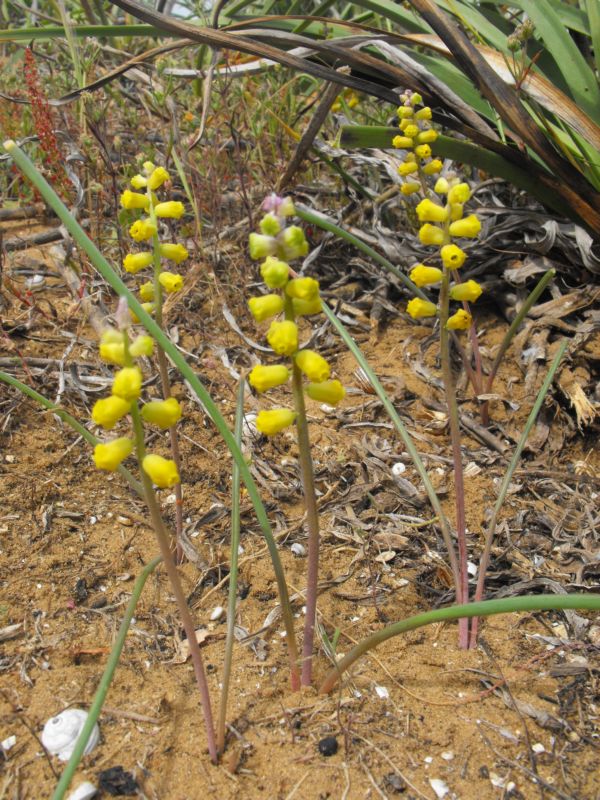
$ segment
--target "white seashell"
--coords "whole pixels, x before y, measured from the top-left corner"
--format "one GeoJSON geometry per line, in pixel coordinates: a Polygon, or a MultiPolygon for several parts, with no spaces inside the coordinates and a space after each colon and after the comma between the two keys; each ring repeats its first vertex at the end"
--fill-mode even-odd
{"type": "Polygon", "coordinates": [[[98,788],[91,783],[86,781],[78,786],[67,798],[67,800],[89,800],[97,794],[98,788]]]}
{"type": "Polygon", "coordinates": [[[299,557],[302,557],[306,555],[306,549],[300,542],[296,542],[291,545],[290,549],[293,554],[299,557]]]}
{"type": "MultiPolygon", "coordinates": [[[[81,709],[68,709],[51,718],[45,723],[41,738],[42,744],[50,754],[58,756],[61,761],[66,761],[70,758],[82,728],[88,716],[88,712],[81,709]]],[[[89,754],[98,744],[100,736],[98,725],[96,723],[93,728],[84,751],[84,755],[89,754]]]]}
{"type": "Polygon", "coordinates": [[[397,462],[393,464],[391,469],[392,475],[396,477],[402,475],[406,470],[406,465],[402,462],[397,462]]]}

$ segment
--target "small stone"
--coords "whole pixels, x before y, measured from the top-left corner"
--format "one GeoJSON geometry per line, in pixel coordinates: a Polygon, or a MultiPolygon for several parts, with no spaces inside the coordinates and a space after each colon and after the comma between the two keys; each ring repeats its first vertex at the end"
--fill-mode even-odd
{"type": "Polygon", "coordinates": [[[318,749],[321,755],[328,757],[332,756],[336,754],[338,750],[338,743],[336,737],[332,736],[327,736],[320,740],[318,744],[318,749]]]}
{"type": "Polygon", "coordinates": [[[376,686],[375,691],[379,698],[384,699],[388,699],[389,697],[389,691],[386,687],[380,686],[376,686]]]}
{"type": "Polygon", "coordinates": [[[292,544],[290,549],[293,554],[299,557],[304,557],[306,554],[306,548],[300,542],[296,542],[292,544]]]}
{"type": "Polygon", "coordinates": [[[129,527],[133,526],[133,521],[129,517],[122,515],[118,515],[117,518],[117,522],[121,524],[122,525],[129,527]]]}
{"type": "Polygon", "coordinates": [[[16,458],[15,455],[9,454],[5,456],[5,462],[10,464],[15,463],[16,458]]]}
{"type": "Polygon", "coordinates": [[[393,476],[399,476],[403,474],[406,470],[406,465],[402,462],[398,462],[393,465],[391,471],[393,476]]]}
{"type": "Polygon", "coordinates": [[[407,786],[404,780],[400,776],[393,772],[384,776],[383,781],[385,787],[388,791],[392,791],[395,793],[402,793],[406,791],[407,786]]]}
{"type": "Polygon", "coordinates": [[[532,745],[532,751],[537,754],[541,754],[541,753],[545,752],[545,748],[543,744],[538,742],[532,745]]]}
{"type": "Polygon", "coordinates": [[[67,800],[89,800],[97,794],[98,790],[96,786],[90,782],[86,781],[78,786],[68,797],[67,800]]]}
{"type": "Polygon", "coordinates": [[[224,608],[222,606],[218,606],[213,609],[213,610],[210,615],[210,619],[211,621],[215,621],[219,620],[222,616],[224,612],[224,608]]]}
{"type": "Polygon", "coordinates": [[[444,780],[438,779],[430,779],[429,782],[431,786],[437,797],[441,800],[448,794],[449,788],[444,780]]]}

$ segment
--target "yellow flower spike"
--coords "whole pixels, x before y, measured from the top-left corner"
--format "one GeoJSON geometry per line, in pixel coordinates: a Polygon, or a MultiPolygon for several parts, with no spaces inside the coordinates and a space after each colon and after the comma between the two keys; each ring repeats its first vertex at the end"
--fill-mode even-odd
{"type": "Polygon", "coordinates": [[[416,136],[416,140],[417,144],[430,144],[436,141],[438,137],[438,133],[433,129],[429,129],[422,131],[416,136]]]}
{"type": "Polygon", "coordinates": [[[131,180],[130,182],[134,189],[138,190],[146,187],[148,182],[146,177],[145,177],[140,174],[136,174],[131,180]]]}
{"type": "Polygon", "coordinates": [[[255,233],[250,233],[249,238],[249,250],[251,259],[256,260],[263,259],[268,256],[272,256],[276,253],[277,245],[276,241],[273,237],[255,233]]]}
{"type": "Polygon", "coordinates": [[[123,261],[123,265],[126,271],[131,274],[135,274],[141,270],[149,266],[153,263],[153,254],[150,252],[141,252],[139,253],[131,253],[125,256],[123,261]]]}
{"type": "Polygon", "coordinates": [[[471,279],[463,283],[453,285],[450,289],[450,299],[457,301],[464,301],[472,303],[476,301],[482,294],[483,290],[480,284],[474,280],[471,279]]]}
{"type": "Polygon", "coordinates": [[[437,180],[434,186],[434,191],[439,194],[446,194],[449,190],[450,186],[446,178],[441,177],[437,179],[437,180]]]}
{"type": "Polygon", "coordinates": [[[288,381],[290,373],[287,367],[283,365],[272,365],[266,366],[260,365],[256,365],[248,375],[248,380],[250,384],[257,392],[261,393],[278,386],[282,385],[288,381]]]}
{"type": "Polygon", "coordinates": [[[141,299],[145,302],[152,302],[155,298],[155,291],[154,282],[149,281],[139,286],[139,292],[141,299]]]}
{"type": "Polygon", "coordinates": [[[443,274],[442,270],[435,267],[426,266],[422,264],[418,264],[410,271],[410,279],[417,287],[421,287],[437,283],[442,280],[443,274]]]}
{"type": "Polygon", "coordinates": [[[419,131],[419,127],[414,124],[410,123],[403,128],[404,137],[410,137],[412,141],[415,137],[418,137],[419,131]]]}
{"type": "Polygon", "coordinates": [[[94,461],[97,468],[107,471],[113,472],[117,470],[121,463],[133,450],[134,445],[133,441],[125,437],[121,437],[108,442],[97,444],[94,449],[94,461]]]}
{"type": "Polygon", "coordinates": [[[111,430],[116,424],[121,419],[130,411],[131,403],[119,397],[113,396],[97,400],[92,410],[92,419],[96,425],[100,425],[107,430],[111,430]]]}
{"type": "Polygon", "coordinates": [[[432,175],[437,173],[441,171],[443,167],[443,162],[439,159],[434,159],[427,164],[423,166],[423,172],[428,175],[432,175]]]}
{"type": "Polygon", "coordinates": [[[154,212],[158,218],[163,218],[180,219],[185,212],[185,208],[183,203],[179,201],[165,201],[157,204],[154,208],[154,212]]]}
{"type": "Polygon", "coordinates": [[[420,192],[422,188],[420,183],[413,181],[409,181],[403,183],[400,188],[401,193],[406,196],[420,192]]]}
{"type": "Polygon", "coordinates": [[[271,323],[269,330],[267,334],[267,339],[272,349],[279,355],[290,356],[294,354],[298,348],[298,327],[293,321],[285,320],[283,321],[275,321],[271,323]]]}
{"type": "Polygon", "coordinates": [[[137,358],[144,356],[148,357],[152,355],[154,350],[154,339],[148,335],[138,335],[131,343],[129,347],[129,352],[132,357],[137,358]]]}
{"type": "Polygon", "coordinates": [[[142,418],[147,422],[157,425],[160,429],[165,430],[173,426],[178,422],[182,415],[182,408],[177,399],[172,396],[165,400],[157,400],[151,401],[143,405],[141,412],[142,418]]]}
{"type": "Polygon", "coordinates": [[[292,305],[294,314],[296,317],[313,315],[322,312],[322,303],[321,299],[318,295],[310,300],[306,300],[297,298],[292,298],[292,305]]]}
{"type": "Polygon", "coordinates": [[[170,175],[163,166],[157,166],[148,177],[148,185],[151,191],[153,191],[159,188],[166,182],[170,180],[170,175]]]}
{"type": "Polygon", "coordinates": [[[442,246],[444,240],[444,234],[443,230],[426,222],[419,230],[419,237],[421,242],[426,245],[442,246]]]}
{"type": "Polygon", "coordinates": [[[453,244],[445,245],[441,248],[440,253],[444,267],[447,269],[458,269],[463,265],[466,258],[466,253],[459,247],[453,244]]]}
{"type": "Polygon", "coordinates": [[[463,309],[459,309],[456,313],[449,317],[445,327],[449,330],[468,330],[472,323],[472,315],[463,309]]]}
{"type": "Polygon", "coordinates": [[[160,488],[169,488],[174,486],[180,482],[180,477],[174,461],[155,454],[147,454],[142,461],[142,467],[144,471],[150,478],[154,484],[160,488]]]}
{"type": "Polygon", "coordinates": [[[267,236],[277,236],[281,230],[281,224],[277,216],[272,212],[268,212],[262,219],[259,224],[259,226],[261,233],[267,236]]]}
{"type": "Polygon", "coordinates": [[[414,111],[412,107],[404,106],[400,106],[397,110],[398,117],[402,120],[406,119],[410,119],[414,116],[414,111]]]}
{"type": "Polygon", "coordinates": [[[287,427],[294,423],[297,413],[285,408],[280,409],[266,410],[261,410],[257,416],[256,421],[256,427],[261,433],[268,436],[275,435],[287,427]]]}
{"type": "Polygon", "coordinates": [[[180,243],[175,244],[171,243],[161,243],[159,246],[159,251],[161,256],[172,261],[177,264],[178,264],[187,259],[189,255],[187,249],[180,243]]]}
{"type": "Polygon", "coordinates": [[[449,229],[451,236],[471,238],[477,237],[481,229],[481,223],[479,219],[474,213],[469,216],[451,223],[449,229]]]}
{"type": "Polygon", "coordinates": [[[145,173],[145,174],[149,176],[156,168],[153,162],[152,162],[148,160],[144,162],[143,163],[143,169],[145,173]]]}
{"type": "Polygon", "coordinates": [[[313,278],[309,277],[301,277],[290,280],[286,285],[285,290],[288,297],[310,301],[314,299],[319,293],[319,282],[313,278]]]}
{"type": "Polygon", "coordinates": [[[450,221],[457,221],[463,217],[463,205],[458,203],[453,203],[450,208],[450,221]]]}
{"type": "Polygon", "coordinates": [[[128,189],[121,194],[120,202],[122,207],[129,210],[134,209],[142,209],[146,210],[149,206],[149,198],[144,194],[133,192],[128,189]]]}
{"type": "Polygon", "coordinates": [[[330,375],[330,367],[326,360],[319,354],[309,349],[305,349],[298,352],[295,357],[295,363],[311,382],[320,383],[326,381],[330,375]]]}
{"type": "Polygon", "coordinates": [[[409,101],[412,107],[413,106],[420,105],[423,103],[423,99],[421,95],[420,94],[415,92],[410,96],[409,101]]]}
{"type": "Polygon", "coordinates": [[[457,183],[451,187],[448,193],[448,202],[452,204],[456,203],[463,204],[469,200],[471,196],[471,191],[468,184],[463,182],[464,183],[457,183]]]}
{"type": "Polygon", "coordinates": [[[450,210],[446,207],[435,203],[428,199],[423,199],[416,207],[416,211],[419,221],[424,222],[444,222],[449,218],[450,210]]]}
{"type": "Polygon", "coordinates": [[[415,119],[420,120],[432,120],[432,111],[430,107],[426,106],[417,111],[414,115],[415,119]]]}
{"type": "Polygon", "coordinates": [[[326,403],[331,406],[337,405],[345,396],[346,392],[339,380],[326,380],[328,381],[307,384],[306,389],[306,394],[313,400],[326,403]]]}
{"type": "Polygon", "coordinates": [[[284,305],[283,298],[278,294],[270,294],[251,298],[248,301],[248,306],[251,313],[257,322],[261,322],[274,316],[282,312],[284,305]]]}
{"type": "Polygon", "coordinates": [[[434,316],[437,314],[437,306],[433,303],[429,301],[426,301],[420,298],[413,298],[407,305],[407,311],[410,316],[415,319],[434,316]]]}
{"type": "Polygon", "coordinates": [[[418,172],[419,167],[416,162],[406,161],[398,166],[398,174],[404,177],[413,173],[418,172]]]}
{"type": "Polygon", "coordinates": [[[125,367],[117,372],[114,377],[112,389],[112,394],[130,402],[140,397],[142,381],[142,374],[139,367],[125,367]]]}
{"type": "Polygon", "coordinates": [[[285,262],[269,255],[260,267],[261,276],[266,285],[270,288],[283,288],[289,279],[289,265],[285,262]]]}
{"type": "Polygon", "coordinates": [[[129,230],[131,237],[137,242],[145,241],[151,239],[157,232],[156,226],[148,219],[140,219],[133,223],[129,230]]]}
{"type": "Polygon", "coordinates": [[[392,146],[397,149],[408,149],[413,147],[413,139],[408,136],[397,135],[393,138],[392,142],[392,146]]]}
{"type": "Polygon", "coordinates": [[[278,239],[278,246],[279,254],[283,260],[290,261],[297,258],[306,256],[308,254],[309,246],[303,230],[298,226],[293,225],[288,227],[283,230],[278,239]]]}
{"type": "Polygon", "coordinates": [[[159,274],[158,278],[159,282],[165,291],[169,294],[177,292],[181,290],[183,286],[183,276],[167,271],[164,271],[159,274]]]}
{"type": "MultiPolygon", "coordinates": [[[[156,307],[155,303],[151,302],[142,302],[142,307],[148,314],[152,315],[154,312],[156,307]]],[[[140,321],[136,314],[130,309],[130,313],[131,319],[134,324],[139,324],[140,321]]]]}
{"type": "Polygon", "coordinates": [[[415,154],[421,159],[431,158],[431,149],[429,145],[425,144],[422,144],[415,147],[415,154]]]}

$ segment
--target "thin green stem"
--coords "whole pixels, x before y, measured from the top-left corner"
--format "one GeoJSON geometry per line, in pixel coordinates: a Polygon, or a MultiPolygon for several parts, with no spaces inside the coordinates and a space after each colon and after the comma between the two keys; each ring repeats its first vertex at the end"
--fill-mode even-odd
{"type": "Polygon", "coordinates": [[[142,591],[146,581],[161,561],[162,557],[158,556],[145,566],[136,580],[114,644],[112,648],[103,674],[88,713],[88,716],[80,733],[71,756],[52,795],[52,800],[62,800],[82,758],[88,741],[94,726],[98,719],[120,658],[133,616],[142,591]]]}

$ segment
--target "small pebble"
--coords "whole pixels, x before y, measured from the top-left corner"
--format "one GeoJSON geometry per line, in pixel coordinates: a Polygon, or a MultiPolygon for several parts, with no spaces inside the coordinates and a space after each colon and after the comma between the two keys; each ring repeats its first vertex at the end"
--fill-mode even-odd
{"type": "Polygon", "coordinates": [[[326,757],[332,756],[336,754],[338,750],[338,743],[336,737],[332,736],[327,736],[320,740],[318,744],[318,749],[321,754],[326,757]]]}
{"type": "Polygon", "coordinates": [[[8,752],[16,743],[17,739],[16,740],[16,735],[12,735],[4,739],[0,744],[0,746],[4,752],[8,752]]]}
{"type": "Polygon", "coordinates": [[[541,753],[545,752],[545,748],[543,744],[538,742],[532,745],[532,751],[537,754],[541,754],[541,753]]]}
{"type": "Polygon", "coordinates": [[[391,471],[394,476],[399,476],[403,474],[406,470],[406,468],[405,464],[401,462],[396,462],[392,467],[391,471]]]}
{"type": "Polygon", "coordinates": [[[10,464],[14,463],[16,459],[15,455],[9,454],[5,456],[5,462],[10,464]]]}
{"type": "Polygon", "coordinates": [[[98,788],[91,783],[86,781],[86,782],[79,785],[67,798],[67,800],[89,800],[97,794],[98,788]]]}
{"type": "Polygon", "coordinates": [[[293,554],[299,557],[304,557],[306,554],[306,548],[300,542],[296,542],[292,544],[290,549],[293,554]]]}
{"type": "Polygon", "coordinates": [[[224,612],[224,608],[222,606],[218,606],[213,609],[213,610],[210,615],[210,619],[211,621],[215,621],[219,620],[222,616],[224,612]]]}
{"type": "Polygon", "coordinates": [[[446,796],[449,792],[449,788],[443,780],[439,779],[430,779],[429,782],[432,788],[436,795],[440,800],[446,796]]]}
{"type": "Polygon", "coordinates": [[[125,526],[130,527],[134,524],[131,518],[122,515],[118,515],[120,516],[117,516],[117,522],[125,526]]]}
{"type": "Polygon", "coordinates": [[[375,689],[376,693],[381,699],[385,699],[389,698],[389,691],[386,687],[380,686],[376,686],[375,689]]]}

